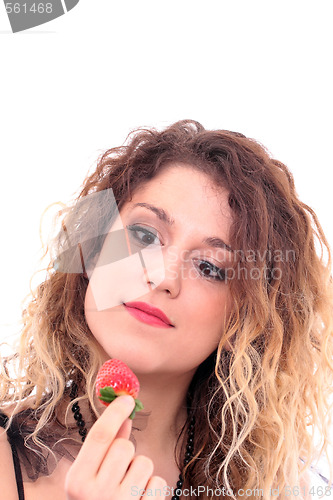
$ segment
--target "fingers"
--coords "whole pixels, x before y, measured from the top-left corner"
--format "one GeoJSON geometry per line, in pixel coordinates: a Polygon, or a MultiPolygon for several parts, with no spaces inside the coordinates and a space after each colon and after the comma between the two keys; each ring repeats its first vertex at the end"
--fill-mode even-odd
{"type": "Polygon", "coordinates": [[[151,498],[155,498],[161,500],[165,499],[165,498],[167,491],[167,482],[162,478],[158,476],[153,476],[148,482],[146,486],[144,496],[143,494],[142,499],[146,500],[150,500],[151,498]]]}
{"type": "Polygon", "coordinates": [[[162,478],[158,476],[153,476],[149,481],[145,489],[145,492],[141,499],[148,500],[153,497],[154,498],[162,500],[166,498],[165,497],[167,492],[167,482],[162,478]]]}
{"type": "Polygon", "coordinates": [[[142,455],[137,455],[133,460],[127,472],[125,477],[121,483],[120,487],[120,491],[129,494],[133,494],[133,488],[140,490],[144,489],[147,483],[152,475],[154,467],[151,459],[147,457],[142,455]]]}
{"type": "MultiPolygon", "coordinates": [[[[78,475],[85,481],[89,478],[96,475],[105,456],[110,446],[120,430],[124,421],[130,416],[135,404],[134,399],[130,396],[119,396],[109,405],[90,430],[82,447],[71,469],[73,474],[78,475]]],[[[128,427],[125,426],[120,433],[128,432],[128,427]]]]}
{"type": "Polygon", "coordinates": [[[131,434],[132,428],[132,423],[133,421],[128,418],[128,419],[125,420],[121,426],[116,436],[116,438],[122,438],[129,439],[131,434]]]}
{"type": "Polygon", "coordinates": [[[143,498],[156,498],[165,499],[165,491],[163,495],[163,490],[167,485],[165,480],[157,476],[152,476],[154,466],[151,459],[142,455],[138,455],[133,460],[123,480],[120,485],[120,492],[126,499],[134,496],[143,495],[143,498]]]}
{"type": "Polygon", "coordinates": [[[143,455],[135,456],[135,447],[129,439],[133,422],[128,418],[134,407],[134,399],[129,396],[120,396],[111,403],[91,429],[76,459],[66,475],[65,488],[67,500],[111,500],[129,499],[136,495],[147,500],[152,497],[161,500],[165,499],[167,486],[165,480],[156,476],[152,476],[154,467],[151,459],[143,455]]]}
{"type": "MultiPolygon", "coordinates": [[[[135,448],[132,442],[127,439],[121,438],[116,438],[113,442],[99,470],[95,481],[102,492],[106,484],[110,485],[110,490],[113,489],[110,483],[110,479],[112,476],[112,483],[116,488],[122,482],[135,453],[135,448]]],[[[147,481],[149,479],[150,475],[146,480],[147,481]]]]}

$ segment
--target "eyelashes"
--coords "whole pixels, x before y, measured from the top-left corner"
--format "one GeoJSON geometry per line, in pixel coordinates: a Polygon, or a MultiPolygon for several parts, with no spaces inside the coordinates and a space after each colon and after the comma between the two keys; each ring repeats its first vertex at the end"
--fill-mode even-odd
{"type": "Polygon", "coordinates": [[[226,279],[226,273],[224,269],[218,267],[211,263],[207,261],[201,260],[197,261],[195,261],[195,265],[199,272],[204,276],[210,279],[212,279],[216,281],[225,281],[226,279]],[[208,273],[213,273],[211,274],[208,273]]]}
{"type": "MultiPolygon", "coordinates": [[[[153,245],[158,245],[162,246],[161,240],[157,234],[141,226],[137,225],[130,225],[126,227],[129,231],[130,236],[134,243],[138,245],[142,248],[153,245]]],[[[226,270],[215,265],[211,262],[199,259],[194,259],[194,264],[197,270],[203,277],[216,282],[224,282],[226,279],[226,270]]]]}
{"type": "Polygon", "coordinates": [[[142,246],[148,246],[154,244],[156,245],[161,244],[160,240],[157,234],[153,233],[153,232],[146,229],[141,226],[135,225],[129,225],[131,226],[127,226],[127,228],[132,236],[136,243],[138,243],[142,246]]]}

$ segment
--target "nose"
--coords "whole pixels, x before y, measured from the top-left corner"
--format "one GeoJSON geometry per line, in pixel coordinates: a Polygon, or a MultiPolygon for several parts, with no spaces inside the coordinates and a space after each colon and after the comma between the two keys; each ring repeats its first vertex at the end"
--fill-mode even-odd
{"type": "Polygon", "coordinates": [[[159,291],[166,292],[170,297],[175,298],[180,293],[182,280],[181,271],[181,260],[179,256],[174,253],[170,253],[167,249],[160,250],[159,255],[152,256],[152,254],[143,256],[145,265],[144,268],[143,277],[144,283],[148,285],[151,289],[155,289],[159,291]]]}

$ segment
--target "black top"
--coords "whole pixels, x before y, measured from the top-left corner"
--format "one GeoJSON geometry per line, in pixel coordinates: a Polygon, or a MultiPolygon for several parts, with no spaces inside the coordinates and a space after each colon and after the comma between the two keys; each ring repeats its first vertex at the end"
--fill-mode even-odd
{"type": "MultiPolygon", "coordinates": [[[[10,444],[12,452],[16,480],[19,500],[24,500],[24,490],[22,478],[22,473],[19,459],[17,450],[15,444],[15,437],[14,433],[10,427],[7,432],[7,438],[10,444]]],[[[8,417],[2,413],[0,413],[0,426],[5,428],[8,420],[8,417]]]]}
{"type": "MultiPolygon", "coordinates": [[[[55,469],[60,460],[64,457],[73,463],[82,445],[81,437],[78,433],[78,429],[76,425],[67,427],[61,424],[55,416],[51,419],[49,423],[38,432],[38,439],[45,447],[38,446],[31,437],[39,421],[40,411],[29,408],[14,415],[10,426],[7,431],[7,438],[11,447],[19,500],[24,500],[24,482],[35,482],[39,477],[51,475],[55,469]],[[51,454],[49,450],[53,450],[51,454]]],[[[9,419],[5,414],[0,411],[0,427],[5,428],[9,419]]]]}

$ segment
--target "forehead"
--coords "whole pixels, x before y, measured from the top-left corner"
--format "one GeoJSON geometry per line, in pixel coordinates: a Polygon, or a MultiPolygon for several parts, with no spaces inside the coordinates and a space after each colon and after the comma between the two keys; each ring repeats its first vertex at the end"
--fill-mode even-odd
{"type": "Polygon", "coordinates": [[[140,211],[147,212],[146,208],[136,207],[136,203],[147,203],[165,210],[176,225],[180,225],[191,230],[195,229],[209,233],[220,233],[215,235],[227,237],[229,228],[232,221],[232,212],[228,202],[229,192],[226,188],[217,185],[211,177],[190,165],[178,164],[174,163],[164,167],[154,178],[141,185],[134,191],[131,201],[125,204],[121,213],[128,213],[140,211]]]}

